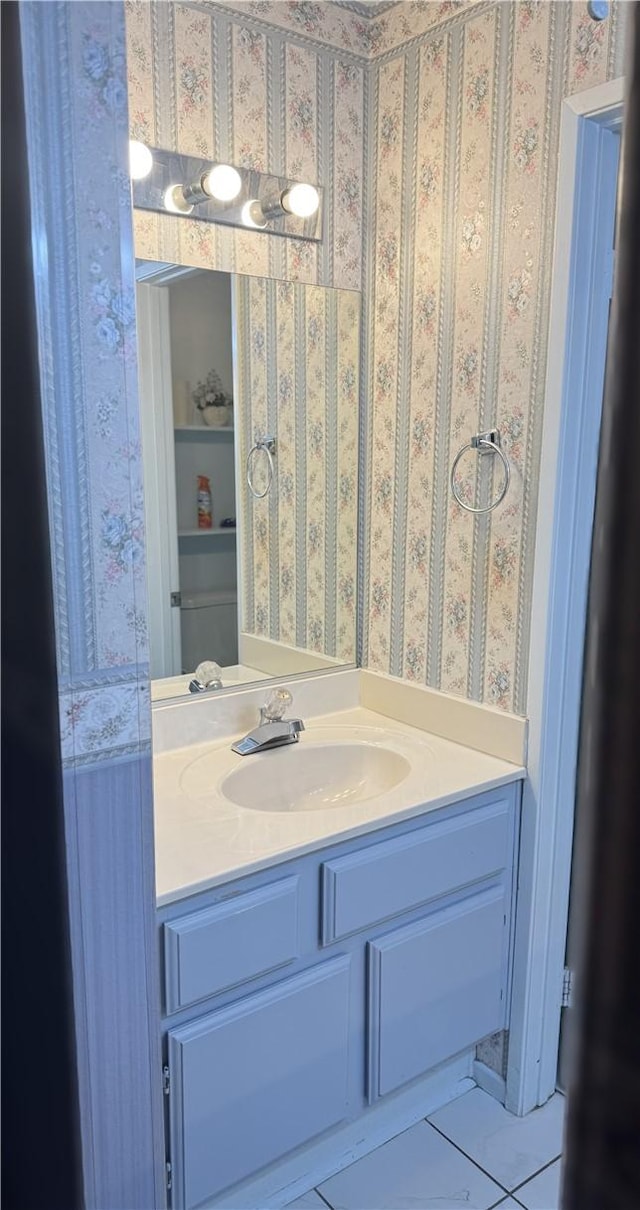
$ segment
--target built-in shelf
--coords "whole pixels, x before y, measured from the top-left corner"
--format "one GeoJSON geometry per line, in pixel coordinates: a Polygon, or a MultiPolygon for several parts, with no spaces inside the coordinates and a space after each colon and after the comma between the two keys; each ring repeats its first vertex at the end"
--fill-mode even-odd
{"type": "Polygon", "coordinates": [[[174,426],[174,432],[177,439],[185,435],[190,435],[197,434],[203,437],[232,437],[234,433],[234,426],[210,427],[203,425],[186,425],[184,426],[174,426]]]}
{"type": "Polygon", "coordinates": [[[209,529],[199,528],[178,531],[178,538],[205,537],[218,537],[231,534],[235,537],[236,531],[236,527],[214,527],[209,529]]]}

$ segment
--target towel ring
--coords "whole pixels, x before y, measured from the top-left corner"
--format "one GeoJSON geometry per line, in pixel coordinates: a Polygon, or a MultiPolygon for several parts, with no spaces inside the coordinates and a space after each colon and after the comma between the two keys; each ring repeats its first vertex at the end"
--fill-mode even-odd
{"type": "Polygon", "coordinates": [[[458,453],[455,458],[451,469],[450,484],[452,493],[457,503],[468,512],[475,514],[485,514],[491,512],[505,499],[510,483],[511,471],[509,461],[501,446],[500,432],[496,429],[474,435],[471,439],[458,453]],[[504,482],[498,495],[492,503],[483,507],[475,507],[468,504],[458,494],[455,478],[455,474],[458,464],[465,453],[474,448],[480,455],[497,454],[502,461],[504,472],[504,482]]]}
{"type": "Polygon", "coordinates": [[[259,499],[265,498],[271,490],[275,474],[274,457],[276,449],[276,439],[271,435],[257,438],[255,443],[251,448],[247,456],[246,467],[246,478],[249,489],[254,498],[259,499]],[[259,491],[254,487],[253,474],[254,456],[260,452],[265,452],[267,459],[267,484],[263,491],[259,491]]]}

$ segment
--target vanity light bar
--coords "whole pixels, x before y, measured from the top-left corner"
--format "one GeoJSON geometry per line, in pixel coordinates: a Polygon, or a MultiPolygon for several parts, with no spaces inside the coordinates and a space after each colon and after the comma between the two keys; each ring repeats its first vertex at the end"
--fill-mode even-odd
{"type": "Polygon", "coordinates": [[[131,171],[134,207],[242,228],[316,241],[322,238],[322,189],[308,183],[295,181],[223,163],[216,163],[137,143],[134,152],[132,142],[131,171]],[[137,166],[144,163],[144,176],[137,166]]]}

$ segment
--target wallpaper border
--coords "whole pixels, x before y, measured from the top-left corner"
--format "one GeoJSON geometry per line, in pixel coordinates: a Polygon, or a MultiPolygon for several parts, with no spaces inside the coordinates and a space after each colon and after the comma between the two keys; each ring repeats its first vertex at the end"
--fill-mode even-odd
{"type": "Polygon", "coordinates": [[[269,35],[279,34],[291,44],[315,51],[321,50],[334,55],[344,61],[356,63],[360,66],[368,64],[372,59],[367,51],[357,51],[325,40],[321,37],[306,35],[293,27],[285,26],[276,22],[272,22],[249,11],[247,6],[218,4],[213,0],[180,0],[182,7],[228,20],[269,35]]]}
{"type": "MultiPolygon", "coordinates": [[[[244,26],[267,34],[280,33],[289,42],[302,48],[323,50],[346,62],[368,65],[378,64],[404,53],[428,37],[437,36],[450,28],[491,7],[503,0],[452,0],[439,6],[442,13],[435,21],[427,23],[419,33],[410,33],[398,27],[398,21],[403,15],[403,0],[391,4],[379,13],[363,14],[348,4],[335,5],[344,13],[353,14],[358,20],[353,22],[353,35],[364,43],[362,50],[347,46],[337,40],[328,41],[325,33],[302,32],[291,23],[279,22],[250,10],[249,0],[242,3],[219,3],[214,0],[180,0],[182,7],[236,22],[240,20],[244,26]],[[378,44],[385,32],[391,44],[385,47],[378,44]]],[[[291,10],[301,10],[304,6],[295,1],[277,0],[291,10]]]]}

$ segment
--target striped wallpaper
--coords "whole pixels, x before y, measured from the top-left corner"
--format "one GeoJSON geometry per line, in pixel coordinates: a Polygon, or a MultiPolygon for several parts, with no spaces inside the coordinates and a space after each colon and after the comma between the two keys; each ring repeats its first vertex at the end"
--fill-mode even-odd
{"type": "MultiPolygon", "coordinates": [[[[363,398],[372,402],[364,427],[367,437],[367,493],[364,585],[365,665],[525,714],[538,474],[542,427],[561,97],[621,74],[623,5],[615,5],[607,22],[593,23],[583,3],[518,2],[466,5],[394,54],[381,56],[370,69],[368,124],[372,207],[366,230],[371,252],[366,288],[368,322],[365,354],[368,376],[363,398]],[[454,504],[447,483],[453,457],[472,433],[498,425],[514,471],[506,503],[488,517],[477,521],[454,504]]],[[[475,480],[475,456],[467,455],[460,472],[470,491],[475,480]]],[[[497,479],[476,489],[484,494],[499,485],[497,479]]],[[[415,6],[405,5],[408,22],[415,6]]]]}
{"type": "MultiPolygon", "coordinates": [[[[137,248],[140,256],[363,290],[363,342],[360,413],[359,656],[370,667],[525,714],[538,473],[542,428],[561,97],[621,74],[626,4],[614,3],[606,22],[591,21],[584,0],[424,0],[390,5],[375,19],[329,3],[192,1],[184,4],[127,2],[131,129],[146,140],[320,181],[327,189],[328,221],[321,247],[145,214],[135,215],[137,248]],[[473,432],[498,424],[514,470],[508,500],[489,518],[476,521],[453,504],[447,484],[451,461],[473,432]]],[[[475,462],[469,455],[460,469],[468,490],[473,490],[475,462]]],[[[478,500],[492,489],[487,462],[478,500]]]]}
{"type": "MultiPolygon", "coordinates": [[[[357,293],[240,276],[236,280],[238,320],[237,355],[240,465],[244,467],[250,442],[267,432],[277,437],[276,474],[273,489],[265,499],[254,499],[242,484],[239,508],[239,536],[241,544],[243,631],[353,662],[356,642],[355,597],[357,554],[357,494],[360,297],[357,293]]],[[[267,482],[261,478],[265,455],[260,455],[255,466],[259,490],[267,482]]]]}

